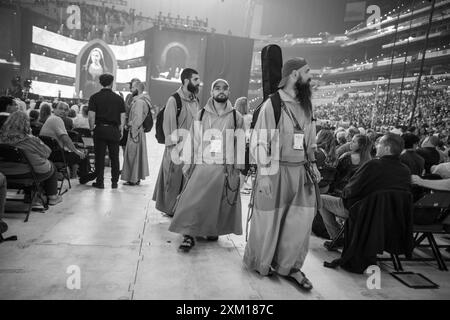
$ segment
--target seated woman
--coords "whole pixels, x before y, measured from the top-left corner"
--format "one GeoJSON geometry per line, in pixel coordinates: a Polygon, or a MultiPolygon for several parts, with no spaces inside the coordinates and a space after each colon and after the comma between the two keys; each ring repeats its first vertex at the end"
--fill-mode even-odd
{"type": "Polygon", "coordinates": [[[372,144],[369,138],[365,135],[357,134],[352,139],[350,146],[351,151],[343,154],[338,160],[336,168],[337,170],[336,176],[331,191],[334,195],[339,196],[341,195],[342,191],[347,184],[350,179],[360,166],[372,159],[371,158],[371,152],[372,144]]]}
{"type": "MultiPolygon", "coordinates": [[[[22,150],[27,158],[30,162],[36,174],[36,178],[41,182],[48,198],[48,205],[54,205],[62,201],[62,197],[57,194],[57,172],[55,166],[48,159],[52,151],[38,138],[31,135],[29,119],[25,112],[17,111],[11,114],[0,130],[0,143],[10,145],[22,150]]],[[[21,175],[19,171],[17,175],[21,175]]]]}
{"type": "Polygon", "coordinates": [[[31,110],[29,114],[30,121],[30,125],[32,132],[33,135],[37,137],[38,137],[43,124],[39,122],[39,111],[35,110],[31,110]]]}
{"type": "Polygon", "coordinates": [[[79,115],[74,119],[73,124],[74,129],[81,128],[86,129],[90,129],[89,125],[88,116],[88,112],[89,110],[88,105],[83,105],[81,111],[81,115],[79,115]]]}
{"type": "Polygon", "coordinates": [[[334,181],[336,160],[336,143],[333,132],[328,129],[323,129],[318,132],[317,137],[317,149],[315,155],[317,162],[317,166],[321,174],[322,179],[319,183],[321,193],[327,193],[329,189],[329,185],[334,181]]]}

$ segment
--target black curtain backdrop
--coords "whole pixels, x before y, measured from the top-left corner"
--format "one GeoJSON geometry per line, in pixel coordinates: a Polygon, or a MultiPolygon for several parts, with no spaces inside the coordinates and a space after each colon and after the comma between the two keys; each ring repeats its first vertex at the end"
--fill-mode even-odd
{"type": "MultiPolygon", "coordinates": [[[[10,6],[6,6],[0,5],[0,59],[4,59],[9,61],[10,50],[12,50],[16,60],[21,63],[21,51],[20,34],[22,29],[21,22],[21,11],[10,6]]],[[[0,64],[0,88],[1,94],[6,94],[7,88],[11,88],[11,79],[20,74],[20,66],[9,64],[0,64]]]]}
{"type": "Polygon", "coordinates": [[[225,35],[212,34],[208,36],[206,52],[205,71],[204,75],[200,75],[203,81],[203,86],[201,94],[200,102],[203,106],[210,97],[210,87],[213,81],[218,78],[222,78],[228,81],[230,85],[230,99],[233,104],[238,97],[247,96],[248,92],[251,65],[254,41],[249,38],[244,38],[225,35]]]}

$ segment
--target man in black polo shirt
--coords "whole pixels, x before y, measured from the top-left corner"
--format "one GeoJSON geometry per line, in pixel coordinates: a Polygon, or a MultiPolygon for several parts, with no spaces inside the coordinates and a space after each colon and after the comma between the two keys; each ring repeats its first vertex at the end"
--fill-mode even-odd
{"type": "Polygon", "coordinates": [[[92,183],[94,187],[104,189],[104,170],[106,147],[108,147],[109,155],[111,162],[111,174],[112,188],[117,188],[117,184],[119,177],[119,142],[122,136],[125,122],[125,104],[123,99],[112,91],[112,86],[114,79],[113,75],[106,73],[99,77],[100,84],[104,87],[100,91],[91,96],[89,100],[89,124],[90,128],[93,132],[94,139],[96,178],[96,182],[92,183]]]}

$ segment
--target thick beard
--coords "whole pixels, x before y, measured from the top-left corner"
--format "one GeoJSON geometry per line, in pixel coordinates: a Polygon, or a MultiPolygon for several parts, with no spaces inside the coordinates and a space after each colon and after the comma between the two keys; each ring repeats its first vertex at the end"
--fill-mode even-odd
{"type": "Polygon", "coordinates": [[[218,102],[219,103],[223,103],[227,102],[228,98],[229,97],[221,98],[217,97],[213,97],[214,101],[218,102]]]}
{"type": "Polygon", "coordinates": [[[298,101],[299,101],[301,106],[304,110],[308,118],[309,116],[310,118],[312,111],[312,106],[311,99],[312,93],[311,89],[310,82],[305,83],[301,82],[301,78],[295,83],[296,97],[298,101]]]}
{"type": "Polygon", "coordinates": [[[189,82],[187,86],[187,90],[192,93],[195,94],[197,94],[199,91],[199,86],[197,86],[193,85],[189,80],[189,82]]]}

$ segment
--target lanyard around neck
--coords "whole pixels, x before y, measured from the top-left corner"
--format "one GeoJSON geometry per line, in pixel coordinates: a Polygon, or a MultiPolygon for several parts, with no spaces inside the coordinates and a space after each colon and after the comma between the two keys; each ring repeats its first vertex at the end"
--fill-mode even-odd
{"type": "Polygon", "coordinates": [[[291,120],[293,124],[295,129],[301,131],[302,131],[302,129],[297,120],[295,116],[290,109],[288,109],[284,102],[285,101],[281,101],[281,108],[286,112],[288,116],[291,120]]]}

